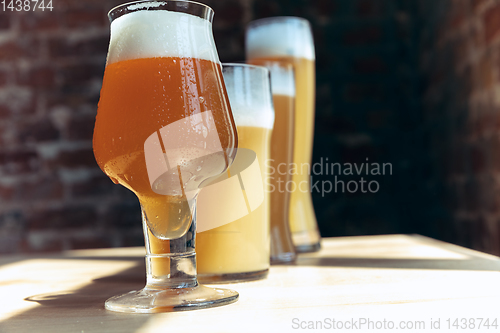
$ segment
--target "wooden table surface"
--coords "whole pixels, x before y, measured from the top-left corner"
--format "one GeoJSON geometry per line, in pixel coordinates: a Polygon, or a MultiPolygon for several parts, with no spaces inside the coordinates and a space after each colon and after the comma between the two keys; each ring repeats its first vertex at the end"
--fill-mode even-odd
{"type": "Polygon", "coordinates": [[[196,332],[295,332],[313,328],[331,331],[331,324],[338,328],[354,325],[360,332],[393,327],[425,325],[421,331],[437,331],[438,325],[440,331],[469,331],[474,321],[477,332],[478,318],[489,319],[490,325],[497,318],[498,327],[481,327],[479,331],[500,332],[500,258],[420,236],[389,235],[323,239],[323,249],[318,253],[301,255],[295,265],[273,266],[266,280],[226,285],[240,292],[240,300],[230,305],[215,308],[173,313],[151,314],[123,314],[105,310],[103,304],[108,297],[144,287],[144,248],[126,248],[70,251],[52,255],[20,255],[0,257],[0,332],[178,332],[190,330],[196,332]],[[466,330],[459,328],[464,318],[468,321],[466,330]]]}

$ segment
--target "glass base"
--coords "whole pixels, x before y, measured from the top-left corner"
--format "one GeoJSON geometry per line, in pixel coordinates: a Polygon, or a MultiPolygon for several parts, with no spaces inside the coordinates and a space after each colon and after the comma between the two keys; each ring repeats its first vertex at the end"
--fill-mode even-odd
{"type": "Polygon", "coordinates": [[[263,279],[267,277],[269,269],[265,269],[265,270],[250,272],[237,273],[219,274],[198,274],[197,278],[201,282],[205,284],[230,283],[243,282],[263,279]]]}
{"type": "Polygon", "coordinates": [[[296,252],[299,253],[303,253],[316,252],[321,249],[320,238],[319,232],[316,230],[309,230],[305,231],[292,233],[292,237],[296,252]]]}
{"type": "Polygon", "coordinates": [[[320,250],[321,249],[321,245],[319,241],[318,243],[307,245],[300,245],[295,247],[297,253],[307,253],[316,252],[320,250]]]}
{"type": "Polygon", "coordinates": [[[195,287],[185,288],[159,289],[151,288],[147,287],[138,291],[134,291],[121,295],[109,298],[105,303],[105,308],[111,311],[133,313],[155,313],[192,310],[220,306],[235,302],[238,298],[239,294],[235,291],[227,289],[206,287],[201,285],[195,287]]]}
{"type": "Polygon", "coordinates": [[[275,256],[271,256],[270,261],[271,265],[288,264],[293,263],[296,259],[296,253],[294,252],[288,252],[286,253],[280,253],[279,255],[275,256]]]}

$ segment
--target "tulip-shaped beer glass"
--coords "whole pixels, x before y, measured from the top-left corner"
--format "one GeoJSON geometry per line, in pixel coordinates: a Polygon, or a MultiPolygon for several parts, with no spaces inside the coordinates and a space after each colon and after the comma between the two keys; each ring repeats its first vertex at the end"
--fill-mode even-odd
{"type": "Polygon", "coordinates": [[[140,1],[119,6],[110,11],[111,37],[94,132],[93,147],[96,160],[103,171],[116,183],[125,186],[136,194],[141,204],[144,235],[146,244],[146,268],[147,282],[144,289],[109,298],[105,304],[107,309],[124,312],[161,312],[202,308],[231,303],[239,296],[232,290],[207,288],[198,284],[196,274],[195,244],[196,224],[196,198],[204,181],[225,171],[236,154],[237,140],[236,130],[222,78],[221,68],[211,30],[213,11],[205,5],[187,1],[140,1]]]}

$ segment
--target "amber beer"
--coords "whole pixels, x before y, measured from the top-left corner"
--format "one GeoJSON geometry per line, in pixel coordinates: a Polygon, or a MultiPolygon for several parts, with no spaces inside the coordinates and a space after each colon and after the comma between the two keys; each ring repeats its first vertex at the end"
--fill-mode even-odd
{"type": "MultiPolygon", "coordinates": [[[[228,111],[227,94],[220,80],[222,76],[221,66],[215,52],[196,52],[196,48],[188,47],[188,41],[176,34],[161,34],[166,22],[173,26],[188,26],[190,31],[204,31],[207,26],[204,20],[188,14],[161,11],[128,14],[114,21],[111,26],[111,40],[98,109],[93,142],[94,152],[98,165],[114,182],[125,186],[137,195],[147,222],[145,231],[148,253],[161,255],[170,253],[170,241],[183,236],[191,225],[193,209],[190,205],[201,181],[225,171],[229,162],[228,157],[223,155],[192,159],[193,157],[208,156],[212,153],[207,147],[213,143],[202,140],[208,133],[199,134],[197,142],[187,142],[171,162],[172,166],[181,165],[185,174],[177,174],[174,167],[171,175],[182,190],[178,193],[166,195],[153,189],[148,178],[144,149],[145,141],[154,133],[179,120],[208,111],[213,115],[214,128],[205,128],[209,132],[217,131],[221,146],[225,148],[236,146],[236,128],[228,111]],[[146,24],[157,19],[158,35],[150,34],[155,31],[146,24]],[[135,39],[126,35],[131,28],[135,30],[135,39]]],[[[153,278],[168,275],[170,268],[168,260],[151,258],[153,278]]],[[[191,35],[197,44],[213,46],[204,33],[191,35]]],[[[184,140],[181,132],[179,140],[184,140]]]]}
{"type": "MultiPolygon", "coordinates": [[[[198,272],[200,280],[206,282],[240,281],[264,278],[267,274],[270,263],[269,189],[266,185],[263,177],[267,174],[266,162],[270,157],[270,142],[274,119],[274,111],[272,105],[268,74],[265,68],[240,64],[223,64],[224,77],[238,133],[238,149],[245,148],[253,150],[256,154],[260,169],[261,177],[251,181],[263,183],[264,192],[264,200],[260,206],[247,215],[233,222],[220,227],[205,231],[197,234],[197,260],[198,272]]],[[[232,209],[234,203],[230,201],[224,203],[223,209],[232,209]]],[[[213,196],[212,200],[214,205],[218,203],[218,198],[213,196]]],[[[237,153],[235,163],[239,160],[237,153]]]]}
{"type": "Polygon", "coordinates": [[[293,158],[292,179],[293,184],[290,189],[294,190],[291,194],[290,209],[290,225],[294,243],[298,252],[317,251],[320,247],[320,237],[310,191],[310,175],[308,171],[312,158],[312,152],[314,125],[315,83],[315,60],[313,39],[309,23],[304,19],[293,17],[277,17],[258,20],[250,23],[246,33],[246,55],[249,62],[255,64],[260,64],[269,61],[276,61],[293,66],[295,71],[296,94],[295,103],[295,130],[293,158]]]}

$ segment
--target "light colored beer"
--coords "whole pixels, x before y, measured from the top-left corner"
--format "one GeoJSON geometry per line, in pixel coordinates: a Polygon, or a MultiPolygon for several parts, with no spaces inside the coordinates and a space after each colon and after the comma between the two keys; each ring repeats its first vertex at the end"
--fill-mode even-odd
{"type": "Polygon", "coordinates": [[[268,178],[270,187],[271,223],[271,262],[276,263],[294,260],[295,256],[295,251],[290,234],[289,219],[289,214],[290,192],[287,187],[292,178],[289,168],[293,160],[294,115],[294,104],[295,100],[293,95],[277,94],[273,94],[273,100],[275,112],[275,122],[271,139],[271,148],[270,173],[268,178]]]}
{"type": "Polygon", "coordinates": [[[206,31],[207,21],[193,15],[163,11],[145,11],[131,13],[114,20],[111,25],[111,40],[98,109],[93,142],[94,152],[98,165],[113,181],[126,187],[137,195],[148,221],[147,245],[151,253],[163,254],[169,252],[169,240],[181,237],[190,226],[192,212],[188,204],[190,191],[195,191],[199,183],[208,178],[221,173],[227,166],[229,157],[220,155],[226,165],[221,168],[220,160],[211,162],[210,158],[191,160],[190,156],[210,155],[211,151],[203,149],[211,142],[204,142],[202,132],[198,137],[198,142],[187,142],[172,161],[172,175],[181,183],[182,193],[175,195],[164,195],[154,192],[148,178],[144,149],[145,140],[152,134],[178,120],[211,110],[216,128],[207,128],[207,131],[217,131],[222,148],[236,147],[236,129],[230,115],[226,90],[221,83],[222,72],[216,53],[205,51],[216,49],[212,39],[201,33],[190,36],[191,40],[185,38],[183,33],[176,34],[171,31],[206,31]],[[183,176],[175,173],[175,165],[180,165],[190,173],[183,176]],[[194,37],[199,48],[192,47],[194,37]],[[205,50],[201,54],[198,49],[205,50]]]}
{"type": "MultiPolygon", "coordinates": [[[[260,206],[249,214],[233,222],[220,227],[205,231],[197,234],[197,266],[199,275],[214,275],[262,271],[269,268],[270,244],[269,231],[269,193],[265,187],[264,201],[260,206]]],[[[257,156],[262,175],[266,175],[266,168],[265,161],[270,158],[269,148],[271,136],[271,128],[248,126],[237,126],[239,144],[238,148],[245,148],[253,150],[257,156]]],[[[230,202],[224,202],[222,209],[230,209],[235,205],[230,202]]],[[[212,205],[220,205],[218,198],[214,196],[212,205]]]]}
{"type": "MultiPolygon", "coordinates": [[[[270,158],[270,144],[271,134],[274,122],[274,114],[269,79],[269,71],[265,68],[240,64],[223,64],[223,73],[234,118],[238,131],[238,149],[244,148],[253,150],[256,154],[260,170],[260,178],[254,173],[254,178],[248,181],[253,183],[260,182],[263,190],[262,203],[254,210],[248,209],[248,214],[231,223],[218,228],[197,233],[197,260],[199,277],[206,281],[231,281],[261,278],[266,276],[270,263],[270,247],[269,192],[264,178],[267,173],[266,161],[270,158]]],[[[223,209],[231,209],[231,202],[226,202],[223,209]]],[[[239,161],[238,151],[235,164],[239,161]]],[[[218,202],[214,196],[214,204],[218,202]]],[[[246,187],[240,189],[246,192],[246,187]]]]}
{"type": "Polygon", "coordinates": [[[281,18],[272,18],[265,22],[266,18],[257,22],[247,30],[246,51],[248,62],[257,65],[272,61],[276,61],[293,66],[295,73],[296,94],[295,103],[295,128],[293,158],[294,165],[292,178],[295,190],[291,193],[290,208],[290,225],[295,245],[298,249],[318,246],[320,239],[311,194],[310,175],[306,172],[309,168],[301,166],[311,164],[314,129],[315,75],[315,67],[314,46],[309,26],[299,19],[281,18]]]}

